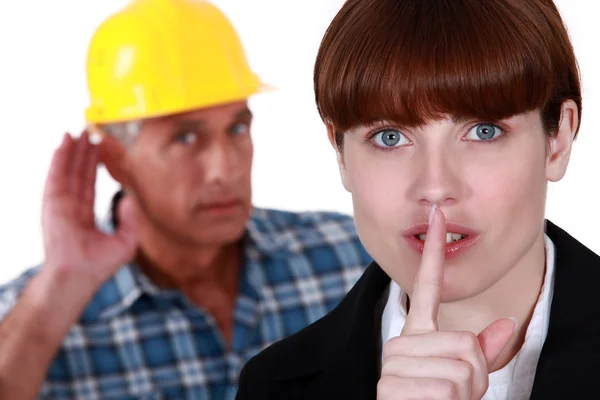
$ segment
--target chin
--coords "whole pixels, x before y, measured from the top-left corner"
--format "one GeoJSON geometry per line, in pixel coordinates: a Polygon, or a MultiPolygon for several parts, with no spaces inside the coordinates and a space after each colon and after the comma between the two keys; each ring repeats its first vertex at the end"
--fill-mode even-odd
{"type": "Polygon", "coordinates": [[[482,291],[474,291],[472,287],[465,287],[446,285],[445,283],[443,290],[440,301],[442,303],[450,303],[465,300],[474,297],[482,291]]]}
{"type": "Polygon", "coordinates": [[[196,243],[206,245],[212,245],[216,246],[221,245],[225,245],[237,242],[243,237],[246,229],[246,224],[244,220],[244,223],[225,223],[209,226],[199,231],[194,232],[193,236],[196,243]]]}
{"type": "Polygon", "coordinates": [[[475,269],[468,269],[466,268],[462,271],[447,271],[444,278],[443,290],[441,297],[441,302],[446,302],[448,303],[467,299],[475,297],[489,289],[490,285],[493,285],[493,282],[486,282],[483,276],[478,275],[484,273],[484,271],[475,269]]]}

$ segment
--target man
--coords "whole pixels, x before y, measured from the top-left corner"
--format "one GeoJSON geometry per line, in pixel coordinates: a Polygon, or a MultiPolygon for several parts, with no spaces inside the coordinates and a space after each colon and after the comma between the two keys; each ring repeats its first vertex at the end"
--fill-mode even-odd
{"type": "Polygon", "coordinates": [[[333,213],[296,213],[252,208],[250,178],[253,147],[249,136],[252,116],[245,100],[262,89],[261,83],[249,68],[239,40],[231,24],[219,10],[207,2],[185,0],[139,0],[106,20],[97,30],[89,48],[88,73],[91,105],[87,111],[90,132],[101,137],[100,144],[93,144],[87,131],[76,140],[67,134],[53,157],[44,193],[42,222],[45,248],[44,265],[30,270],[0,289],[0,399],[144,398],[233,399],[241,365],[261,349],[317,320],[336,305],[370,261],[357,236],[351,218],[333,213]],[[93,211],[95,174],[99,159],[123,188],[114,198],[109,218],[99,230],[95,225],[93,211]]]}

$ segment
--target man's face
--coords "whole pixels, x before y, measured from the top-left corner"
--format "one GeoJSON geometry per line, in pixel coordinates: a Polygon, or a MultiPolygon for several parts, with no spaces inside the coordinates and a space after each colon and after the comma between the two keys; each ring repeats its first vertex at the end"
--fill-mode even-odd
{"type": "Polygon", "coordinates": [[[124,163],[132,190],[137,194],[146,217],[164,234],[170,235],[175,240],[204,245],[217,245],[230,243],[240,239],[251,211],[251,170],[253,149],[250,136],[252,115],[245,101],[143,121],[141,132],[124,163]]]}
{"type": "Polygon", "coordinates": [[[371,255],[389,275],[409,293],[421,260],[423,240],[432,204],[437,204],[446,216],[448,236],[447,241],[443,301],[454,301],[474,296],[491,287],[528,258],[528,253],[543,247],[533,245],[543,243],[543,227],[547,181],[561,175],[548,156],[548,138],[544,132],[539,112],[532,112],[513,117],[495,125],[473,121],[455,121],[451,118],[432,122],[417,128],[402,128],[389,124],[355,128],[345,134],[344,143],[338,158],[345,187],[352,194],[356,223],[361,240],[371,255]]]}

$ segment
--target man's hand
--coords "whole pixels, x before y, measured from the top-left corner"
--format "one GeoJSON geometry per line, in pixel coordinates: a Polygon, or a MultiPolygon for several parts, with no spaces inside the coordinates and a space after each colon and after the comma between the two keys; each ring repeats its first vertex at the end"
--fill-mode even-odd
{"type": "Polygon", "coordinates": [[[515,329],[515,323],[510,319],[497,320],[477,335],[471,332],[447,332],[438,330],[437,316],[443,287],[444,269],[444,256],[446,241],[446,223],[442,211],[434,208],[426,238],[421,264],[414,283],[407,320],[400,336],[391,339],[384,347],[384,358],[381,378],[378,384],[378,400],[397,400],[411,398],[477,400],[482,398],[488,387],[488,368],[498,357],[512,336],[515,329]]]}
{"type": "Polygon", "coordinates": [[[132,196],[125,196],[119,208],[119,229],[115,235],[106,235],[95,227],[94,208],[96,173],[99,155],[97,147],[89,142],[88,132],[84,132],[79,139],[73,139],[66,133],[59,148],[55,151],[51,164],[44,192],[42,216],[42,223],[45,252],[44,269],[61,277],[72,278],[93,291],[103,282],[116,272],[118,267],[133,258],[137,243],[137,229],[136,206],[132,196]]]}

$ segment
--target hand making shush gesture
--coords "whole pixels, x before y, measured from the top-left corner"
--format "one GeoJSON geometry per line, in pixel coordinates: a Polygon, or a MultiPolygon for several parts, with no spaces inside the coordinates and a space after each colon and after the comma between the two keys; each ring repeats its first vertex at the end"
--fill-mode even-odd
{"type": "Polygon", "coordinates": [[[381,377],[377,387],[378,400],[392,400],[409,399],[480,400],[487,390],[489,367],[498,357],[512,336],[516,327],[514,321],[508,318],[495,321],[477,335],[471,332],[443,331],[438,330],[437,316],[443,287],[444,269],[444,254],[446,242],[446,222],[443,212],[434,206],[432,210],[421,263],[415,280],[406,322],[400,336],[391,339],[384,345],[384,357],[381,377]]]}

